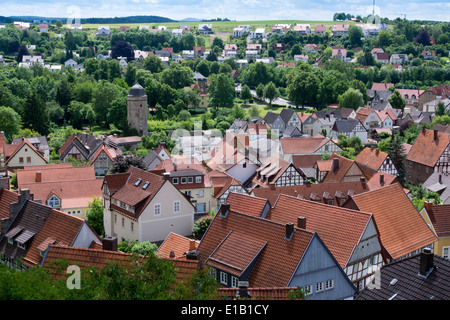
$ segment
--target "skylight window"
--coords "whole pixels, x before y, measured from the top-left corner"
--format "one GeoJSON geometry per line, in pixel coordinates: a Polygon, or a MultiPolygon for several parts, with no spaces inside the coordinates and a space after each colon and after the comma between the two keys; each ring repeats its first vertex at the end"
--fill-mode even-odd
{"type": "Polygon", "coordinates": [[[143,190],[144,188],[144,190],[148,187],[149,183],[150,182],[146,181],[142,188],[143,190]]]}
{"type": "Polygon", "coordinates": [[[139,186],[140,182],[141,184],[142,179],[140,178],[139,177],[135,183],[135,186],[139,186]]]}

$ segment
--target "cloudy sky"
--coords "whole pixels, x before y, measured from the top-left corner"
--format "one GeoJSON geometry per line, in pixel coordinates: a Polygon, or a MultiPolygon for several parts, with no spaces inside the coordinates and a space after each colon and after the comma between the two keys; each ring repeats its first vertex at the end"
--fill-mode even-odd
{"type": "MultiPolygon", "coordinates": [[[[221,17],[239,21],[272,20],[332,20],[334,12],[342,12],[365,16],[372,12],[372,0],[222,0],[102,0],[98,1],[86,0],[3,0],[0,9],[0,16],[22,16],[26,15],[63,18],[76,17],[86,18],[91,17],[115,17],[137,15],[153,15],[165,17],[176,20],[187,18],[210,19],[221,17]]],[[[407,19],[416,19],[446,21],[450,21],[450,2],[446,0],[414,0],[410,1],[402,0],[376,0],[376,12],[382,17],[393,19],[406,15],[407,19]]]]}

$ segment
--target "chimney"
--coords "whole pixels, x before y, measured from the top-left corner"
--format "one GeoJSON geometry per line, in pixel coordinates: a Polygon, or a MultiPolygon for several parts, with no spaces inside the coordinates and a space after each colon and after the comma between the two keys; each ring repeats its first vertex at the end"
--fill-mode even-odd
{"type": "Polygon", "coordinates": [[[424,204],[425,209],[428,210],[432,210],[433,208],[433,203],[430,201],[425,201],[424,204]]]}
{"type": "Polygon", "coordinates": [[[434,136],[433,141],[438,140],[438,130],[433,130],[434,134],[434,136]]]}
{"type": "Polygon", "coordinates": [[[191,239],[189,245],[189,251],[195,251],[196,249],[196,241],[191,239]]]}
{"type": "Polygon", "coordinates": [[[238,281],[238,292],[239,298],[248,299],[250,296],[248,290],[249,285],[248,281],[238,281]]]}
{"type": "Polygon", "coordinates": [[[442,181],[442,174],[439,174],[439,184],[443,184],[442,181]]]}
{"type": "Polygon", "coordinates": [[[297,218],[297,227],[301,229],[306,229],[306,217],[301,216],[297,218]]]}
{"type": "Polygon", "coordinates": [[[382,185],[384,182],[384,174],[380,174],[380,184],[382,185]]]}
{"type": "Polygon", "coordinates": [[[230,205],[229,203],[225,203],[223,204],[222,204],[219,210],[220,210],[221,214],[222,217],[226,217],[226,216],[230,209],[230,205]]]}
{"type": "Polygon", "coordinates": [[[38,171],[37,173],[36,171],[35,182],[42,182],[42,172],[38,171]]]}
{"type": "Polygon", "coordinates": [[[420,256],[420,268],[419,272],[420,274],[421,275],[426,277],[432,270],[434,266],[433,264],[434,256],[433,252],[432,252],[431,248],[424,248],[421,253],[420,256]]]}
{"type": "Polygon", "coordinates": [[[118,242],[117,237],[106,237],[102,239],[103,250],[112,251],[117,251],[118,249],[118,242]]]}
{"type": "Polygon", "coordinates": [[[335,158],[332,160],[333,168],[333,172],[335,172],[339,167],[339,158],[335,158]]]}
{"type": "Polygon", "coordinates": [[[291,238],[294,231],[294,224],[292,223],[287,223],[285,226],[285,237],[287,240],[291,240],[289,239],[291,238]]]}
{"type": "Polygon", "coordinates": [[[364,178],[366,177],[360,177],[360,182],[363,183],[364,183],[366,179],[364,178]]]}
{"type": "Polygon", "coordinates": [[[190,251],[186,253],[186,259],[189,260],[199,260],[199,252],[197,251],[190,251]]]}
{"type": "Polygon", "coordinates": [[[175,254],[174,251],[170,251],[169,256],[170,260],[171,259],[175,258],[175,254]]]}
{"type": "Polygon", "coordinates": [[[169,172],[165,172],[164,174],[163,172],[163,180],[166,181],[169,179],[170,175],[170,173],[169,172]]]}

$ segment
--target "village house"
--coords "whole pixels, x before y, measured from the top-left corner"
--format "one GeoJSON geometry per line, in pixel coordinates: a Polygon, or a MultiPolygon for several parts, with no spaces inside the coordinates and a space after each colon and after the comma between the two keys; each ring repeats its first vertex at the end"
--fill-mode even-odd
{"type": "Polygon", "coordinates": [[[362,143],[367,142],[368,138],[368,130],[364,126],[359,119],[354,119],[348,118],[350,119],[339,119],[335,121],[330,133],[331,138],[336,140],[341,133],[350,139],[355,136],[360,138],[362,143]]]}
{"type": "Polygon", "coordinates": [[[424,183],[435,171],[447,175],[450,171],[449,165],[450,145],[450,139],[447,133],[440,132],[437,130],[429,130],[424,127],[423,126],[406,158],[407,183],[418,184],[424,183]]]}
{"type": "Polygon", "coordinates": [[[307,63],[309,58],[308,55],[294,55],[294,61],[301,61],[307,63]]]}
{"type": "Polygon", "coordinates": [[[199,24],[198,29],[199,33],[202,34],[212,34],[214,33],[212,29],[212,24],[199,24]]]}
{"type": "Polygon", "coordinates": [[[425,60],[432,60],[437,58],[436,53],[434,50],[424,50],[422,51],[422,55],[424,59],[425,60]]]}
{"type": "Polygon", "coordinates": [[[95,36],[106,37],[112,36],[111,35],[111,31],[110,26],[98,26],[97,30],[95,34],[95,36]]]}
{"type": "MultiPolygon", "coordinates": [[[[283,224],[253,216],[245,212],[241,213],[233,210],[230,204],[225,204],[219,210],[201,241],[197,249],[202,263],[211,267],[213,275],[222,286],[236,288],[240,281],[248,281],[248,286],[253,288],[272,287],[297,287],[304,288],[307,292],[307,299],[311,300],[322,299],[351,299],[357,291],[317,233],[304,230],[299,226],[291,223],[283,224]],[[314,261],[322,261],[318,266],[314,261]],[[235,253],[239,253],[238,259],[235,253]]],[[[250,202],[245,208],[251,207],[252,197],[248,197],[250,202]]]]}
{"type": "Polygon", "coordinates": [[[327,31],[327,27],[324,25],[316,25],[314,28],[314,34],[316,35],[323,36],[325,35],[327,31]]]}
{"type": "Polygon", "coordinates": [[[334,25],[332,29],[332,34],[333,36],[337,36],[339,37],[345,35],[343,34],[348,34],[349,25],[343,24],[337,24],[339,25],[334,25]]]}
{"type": "Polygon", "coordinates": [[[309,24],[297,24],[297,25],[293,27],[293,31],[297,33],[299,35],[303,35],[303,36],[307,35],[311,33],[311,28],[309,24]]]}
{"type": "Polygon", "coordinates": [[[450,211],[450,207],[448,204],[440,205],[435,205],[430,201],[425,201],[424,206],[420,212],[421,215],[427,224],[435,234],[438,239],[433,245],[433,250],[434,254],[443,258],[450,260],[450,238],[449,231],[450,233],[449,222],[450,217],[449,213],[450,211]]]}
{"type": "Polygon", "coordinates": [[[442,204],[447,205],[445,204],[450,204],[450,175],[443,174],[439,172],[434,172],[424,183],[423,181],[422,187],[429,191],[437,193],[440,197],[442,204]]]}
{"type": "Polygon", "coordinates": [[[49,31],[49,27],[48,24],[39,24],[38,26],[39,32],[47,32],[49,31]]]}
{"type": "Polygon", "coordinates": [[[184,260],[189,253],[195,251],[200,241],[188,238],[175,233],[171,232],[163,242],[158,248],[156,252],[156,255],[161,258],[172,259],[177,259],[184,260]]]}
{"type": "Polygon", "coordinates": [[[309,155],[294,155],[291,160],[293,164],[308,180],[312,179],[313,181],[315,178],[315,171],[314,166],[316,162],[322,159],[322,156],[319,154],[313,154],[309,155]]]}
{"type": "Polygon", "coordinates": [[[435,100],[442,100],[446,98],[450,97],[450,85],[448,85],[442,84],[442,85],[431,87],[425,90],[420,94],[419,99],[418,106],[419,110],[423,110],[424,103],[425,104],[435,100]]]}
{"type": "Polygon", "coordinates": [[[368,181],[376,172],[376,170],[368,167],[350,159],[348,159],[336,153],[333,153],[328,160],[317,161],[316,166],[316,181],[322,183],[335,183],[351,181],[356,181],[361,180],[368,181]]]}
{"type": "Polygon", "coordinates": [[[162,241],[172,232],[185,236],[191,235],[193,230],[195,208],[182,192],[174,186],[167,175],[162,176],[132,167],[126,173],[107,175],[102,186],[103,198],[104,218],[105,236],[110,237],[116,237],[121,241],[162,241]]]}
{"type": "Polygon", "coordinates": [[[45,157],[45,152],[41,152],[28,141],[28,139],[22,137],[20,140],[15,140],[13,144],[7,144],[3,130],[0,133],[0,159],[2,160],[0,163],[0,167],[8,170],[12,172],[15,170],[24,168],[24,167],[36,165],[43,165],[48,163],[48,161],[45,157]]]}
{"type": "Polygon", "coordinates": [[[212,186],[207,172],[204,166],[193,158],[188,158],[178,161],[177,158],[164,160],[154,168],[151,172],[162,176],[171,181],[173,185],[187,196],[196,208],[196,214],[206,214],[211,211],[213,199],[212,198],[212,186]]]}
{"type": "Polygon", "coordinates": [[[213,170],[215,171],[207,172],[213,189],[213,196],[215,200],[212,204],[212,208],[214,212],[218,212],[220,206],[224,204],[229,201],[228,196],[233,193],[234,194],[243,194],[248,195],[249,193],[242,185],[239,181],[226,173],[218,170],[213,170]]]}
{"type": "MultiPolygon", "coordinates": [[[[50,146],[49,148],[47,137],[43,136],[33,137],[34,136],[30,137],[25,137],[25,138],[30,144],[34,146],[37,151],[42,154],[47,161],[51,160],[50,159],[50,146]]],[[[12,145],[17,145],[21,143],[22,142],[22,138],[13,138],[11,142],[12,145]]]]}
{"type": "Polygon", "coordinates": [[[376,110],[362,107],[358,109],[356,114],[355,119],[362,121],[361,122],[367,130],[371,130],[373,128],[377,127],[381,127],[381,120],[379,115],[376,111],[376,110]]]}
{"type": "Polygon", "coordinates": [[[378,148],[372,147],[366,147],[356,156],[354,160],[358,163],[362,164],[375,170],[378,172],[380,171],[396,176],[398,172],[394,164],[388,154],[379,150],[378,148]]]}
{"type": "Polygon", "coordinates": [[[308,53],[317,53],[319,50],[319,48],[317,44],[306,44],[303,48],[304,51],[308,53]]]}
{"type": "Polygon", "coordinates": [[[232,33],[232,37],[235,38],[239,38],[243,36],[244,34],[248,34],[250,30],[250,29],[249,25],[239,25],[239,26],[234,28],[232,33]]]}
{"type": "Polygon", "coordinates": [[[332,49],[332,53],[331,57],[334,58],[335,58],[346,61],[345,60],[347,55],[347,50],[342,46],[332,46],[331,49],[332,49]]]}
{"type": "Polygon", "coordinates": [[[390,262],[403,259],[420,252],[424,248],[432,245],[438,240],[433,232],[423,219],[406,194],[401,185],[397,183],[375,190],[353,195],[351,199],[346,202],[345,207],[362,211],[372,213],[376,222],[383,248],[385,258],[390,262]]]}
{"type": "Polygon", "coordinates": [[[409,63],[409,59],[407,54],[395,54],[395,53],[390,56],[390,64],[404,64],[409,63]]]}
{"type": "Polygon", "coordinates": [[[412,301],[447,300],[450,295],[449,287],[444,285],[450,281],[450,262],[442,257],[434,255],[431,248],[425,248],[420,253],[402,260],[391,263],[383,266],[373,284],[359,292],[355,299],[359,301],[366,300],[392,300],[403,301],[408,300],[412,301]]]}
{"type": "Polygon", "coordinates": [[[385,261],[376,222],[372,213],[347,209],[342,207],[334,206],[281,194],[267,215],[266,219],[281,223],[301,223],[303,229],[317,233],[334,256],[345,273],[359,291],[371,282],[371,276],[382,267],[385,261]]]}
{"type": "Polygon", "coordinates": [[[249,38],[251,40],[257,40],[266,38],[266,35],[265,28],[256,28],[256,30],[252,31],[250,31],[250,35],[249,38]]]}
{"type": "Polygon", "coordinates": [[[5,264],[14,269],[24,270],[41,265],[47,249],[50,244],[57,244],[62,246],[84,248],[95,247],[101,243],[101,239],[91,227],[84,220],[67,214],[38,202],[34,201],[32,193],[28,190],[24,189],[16,197],[17,201],[7,202],[0,202],[3,211],[8,212],[7,216],[2,219],[1,229],[0,252],[0,262],[5,264]]]}
{"type": "Polygon", "coordinates": [[[292,157],[295,155],[318,154],[330,154],[334,152],[340,152],[342,149],[338,146],[336,142],[329,138],[318,135],[313,137],[286,138],[284,137],[280,139],[281,147],[281,154],[282,158],[288,161],[292,161],[292,157]]]}

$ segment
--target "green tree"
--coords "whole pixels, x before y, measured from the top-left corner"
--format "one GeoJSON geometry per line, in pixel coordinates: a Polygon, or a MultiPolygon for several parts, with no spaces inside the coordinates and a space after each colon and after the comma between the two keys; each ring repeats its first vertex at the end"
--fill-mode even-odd
{"type": "Polygon", "coordinates": [[[242,87],[240,94],[240,98],[246,102],[246,103],[253,100],[253,97],[251,93],[250,88],[246,85],[244,84],[242,87]]]}
{"type": "Polygon", "coordinates": [[[46,110],[46,106],[44,102],[37,93],[31,91],[25,102],[24,107],[23,118],[23,123],[24,127],[29,128],[41,133],[43,135],[47,135],[49,132],[49,119],[48,114],[46,110]]]}
{"type": "Polygon", "coordinates": [[[287,89],[288,99],[292,102],[297,106],[302,105],[317,105],[317,96],[319,91],[320,81],[317,75],[300,69],[294,68],[297,70],[287,75],[287,89]]]}
{"type": "Polygon", "coordinates": [[[349,39],[352,46],[355,47],[362,46],[363,42],[362,43],[363,33],[361,27],[353,25],[350,25],[348,31],[349,39]]]}
{"type": "Polygon", "coordinates": [[[442,116],[446,114],[447,113],[446,110],[444,103],[441,101],[439,101],[439,102],[436,109],[435,115],[438,116],[442,116]]]}
{"type": "Polygon", "coordinates": [[[18,133],[21,128],[21,118],[19,114],[10,107],[8,107],[0,106],[0,131],[4,132],[5,136],[8,140],[12,139],[12,137],[18,133]]]}
{"type": "Polygon", "coordinates": [[[261,82],[257,87],[256,90],[256,94],[259,99],[263,99],[264,95],[264,86],[261,82]]]}
{"type": "Polygon", "coordinates": [[[406,102],[402,95],[396,90],[395,89],[393,93],[388,99],[388,100],[392,107],[396,109],[400,109],[403,110],[406,104],[406,102]]]}
{"type": "Polygon", "coordinates": [[[392,137],[387,149],[387,152],[397,170],[397,175],[400,181],[404,183],[406,180],[406,152],[400,138],[399,138],[398,134],[394,134],[392,137]]]}
{"type": "Polygon", "coordinates": [[[111,106],[112,101],[124,96],[127,94],[126,90],[111,83],[107,81],[101,81],[95,88],[93,92],[93,107],[96,114],[97,121],[107,121],[108,112],[111,106]]]}
{"type": "Polygon", "coordinates": [[[154,74],[162,72],[165,68],[164,64],[160,58],[154,55],[150,55],[144,59],[144,68],[154,74]]]}
{"type": "Polygon", "coordinates": [[[234,105],[235,91],[235,87],[234,82],[231,76],[224,73],[219,74],[210,76],[209,79],[210,80],[209,95],[211,103],[214,107],[223,107],[230,108],[234,105]]]}
{"type": "Polygon", "coordinates": [[[355,110],[364,105],[364,101],[363,96],[359,90],[351,88],[350,87],[347,91],[338,97],[338,102],[340,107],[343,108],[348,108],[355,109],[355,110]]]}
{"type": "Polygon", "coordinates": [[[209,67],[208,61],[202,60],[197,64],[196,69],[196,71],[203,75],[203,76],[208,77],[210,72],[209,67]]]}
{"type": "Polygon", "coordinates": [[[86,213],[86,221],[96,232],[99,236],[104,237],[105,233],[104,229],[103,212],[103,207],[102,202],[98,197],[94,196],[93,195],[93,200],[88,203],[88,209],[86,213]]]}
{"type": "Polygon", "coordinates": [[[273,82],[269,82],[264,88],[264,99],[268,99],[270,107],[272,106],[272,101],[279,97],[279,92],[278,90],[273,82]]]}

